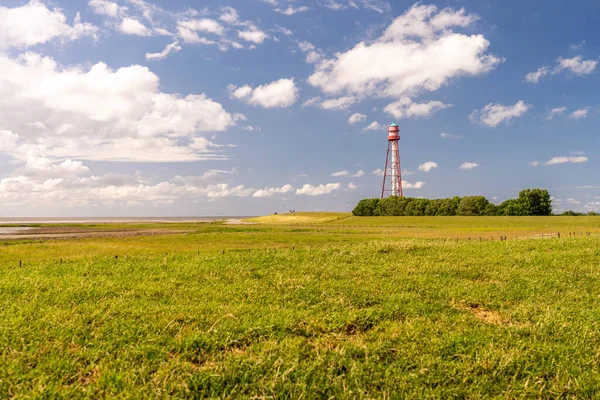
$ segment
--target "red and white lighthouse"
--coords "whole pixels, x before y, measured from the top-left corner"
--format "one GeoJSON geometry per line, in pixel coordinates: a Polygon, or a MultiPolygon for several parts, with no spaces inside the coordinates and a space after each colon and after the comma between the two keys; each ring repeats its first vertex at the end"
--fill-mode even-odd
{"type": "Polygon", "coordinates": [[[382,198],[390,196],[403,197],[401,169],[399,149],[400,131],[399,127],[394,121],[388,128],[388,147],[385,167],[384,172],[382,192],[382,198]]]}

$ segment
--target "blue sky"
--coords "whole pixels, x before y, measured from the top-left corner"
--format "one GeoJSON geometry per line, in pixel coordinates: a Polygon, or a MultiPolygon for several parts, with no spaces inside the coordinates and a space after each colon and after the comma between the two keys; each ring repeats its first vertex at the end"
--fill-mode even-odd
{"type": "Polygon", "coordinates": [[[400,147],[406,196],[433,198],[481,194],[497,202],[516,196],[519,190],[530,187],[546,187],[555,198],[555,210],[600,211],[600,183],[597,177],[600,78],[598,73],[600,5],[597,1],[452,1],[422,2],[370,0],[331,0],[147,1],[138,0],[44,1],[0,0],[0,188],[1,216],[28,216],[255,215],[288,210],[350,210],[359,199],[379,196],[387,143],[386,125],[396,120],[402,129],[400,147]]]}

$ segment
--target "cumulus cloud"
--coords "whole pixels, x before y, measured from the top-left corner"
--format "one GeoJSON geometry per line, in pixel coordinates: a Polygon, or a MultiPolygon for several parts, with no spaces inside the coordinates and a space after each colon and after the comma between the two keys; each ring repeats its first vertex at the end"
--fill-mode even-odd
{"type": "Polygon", "coordinates": [[[339,171],[331,174],[330,176],[333,177],[361,177],[365,175],[364,171],[362,170],[357,171],[356,173],[352,174],[348,171],[346,170],[342,170],[344,171],[339,171]]]}
{"type": "Polygon", "coordinates": [[[319,104],[319,107],[325,110],[343,110],[348,108],[357,102],[356,98],[352,96],[344,96],[337,98],[329,99],[325,100],[319,104]]]}
{"type": "Polygon", "coordinates": [[[296,190],[296,195],[318,196],[323,195],[330,194],[335,191],[340,190],[342,186],[340,183],[329,183],[327,184],[323,184],[316,186],[309,184],[302,185],[304,186],[296,190]]]}
{"type": "Polygon", "coordinates": [[[228,89],[231,97],[237,99],[243,100],[252,105],[259,106],[266,108],[281,108],[288,107],[294,104],[298,97],[299,91],[295,84],[294,79],[282,79],[254,88],[248,85],[238,87],[234,85],[229,85],[228,89]]]}
{"type": "Polygon", "coordinates": [[[403,118],[427,117],[439,110],[450,108],[452,105],[443,103],[439,101],[433,101],[421,103],[415,103],[410,98],[404,97],[384,107],[384,111],[398,119],[403,118]]]}
{"type": "Polygon", "coordinates": [[[127,12],[128,8],[126,7],[120,6],[115,2],[107,0],[90,0],[88,4],[91,10],[95,13],[100,15],[104,15],[113,18],[117,18],[123,16],[127,12]]]}
{"type": "Polygon", "coordinates": [[[508,106],[500,104],[489,104],[480,110],[473,112],[470,116],[471,122],[479,122],[491,127],[495,127],[504,122],[508,122],[515,118],[520,117],[526,113],[529,110],[530,106],[521,100],[512,106],[508,106]]]}
{"type": "Polygon", "coordinates": [[[412,183],[402,180],[402,187],[405,189],[420,189],[424,187],[425,183],[425,182],[420,181],[412,183]]]}
{"type": "Polygon", "coordinates": [[[416,4],[402,15],[396,18],[380,37],[372,42],[361,42],[348,51],[336,54],[333,58],[325,59],[318,63],[313,74],[308,79],[308,83],[319,88],[325,93],[332,96],[354,96],[360,98],[371,97],[412,98],[424,92],[436,91],[458,77],[482,75],[494,69],[502,60],[495,56],[487,53],[490,44],[482,34],[467,35],[456,32],[454,28],[465,28],[470,26],[479,18],[475,15],[467,13],[464,9],[456,10],[448,8],[440,10],[434,5],[416,4]],[[390,62],[390,54],[393,54],[393,62],[390,62]]]}
{"type": "Polygon", "coordinates": [[[382,169],[377,169],[373,171],[372,174],[376,176],[384,176],[384,170],[382,169]]]}
{"type": "Polygon", "coordinates": [[[584,163],[588,161],[588,157],[582,156],[561,156],[557,157],[554,157],[548,161],[543,164],[546,165],[554,165],[558,164],[575,163],[584,163]]]}
{"type": "Polygon", "coordinates": [[[281,188],[268,188],[259,190],[239,185],[232,185],[228,182],[235,171],[218,171],[212,170],[198,176],[176,176],[168,180],[154,181],[137,173],[133,175],[116,174],[92,175],[82,162],[69,160],[54,162],[32,151],[28,155],[24,166],[17,169],[11,175],[0,180],[0,200],[6,209],[13,209],[37,207],[54,207],[58,204],[68,208],[90,205],[115,206],[128,206],[172,204],[179,201],[195,200],[200,198],[211,199],[230,197],[264,197],[265,192],[273,195],[287,193],[293,189],[287,185],[281,188]]]}
{"type": "Polygon", "coordinates": [[[530,83],[538,83],[542,77],[546,76],[550,73],[550,69],[547,67],[540,67],[539,69],[526,75],[525,80],[530,83]]]}
{"type": "Polygon", "coordinates": [[[153,34],[152,30],[151,30],[139,21],[134,18],[125,17],[119,26],[119,30],[123,33],[128,35],[147,36],[152,36],[153,34]]]}
{"type": "Polygon", "coordinates": [[[163,60],[168,57],[171,53],[179,52],[182,48],[177,40],[172,43],[167,45],[163,51],[159,53],[147,53],[146,56],[146,60],[163,60]]]}
{"type": "Polygon", "coordinates": [[[358,189],[360,187],[352,182],[350,182],[347,186],[347,190],[349,191],[353,191],[358,189]]]}
{"type": "Polygon", "coordinates": [[[331,174],[330,176],[333,177],[343,177],[348,176],[350,175],[349,171],[345,170],[341,171],[339,171],[331,174]]]}
{"type": "Polygon", "coordinates": [[[418,170],[421,171],[425,172],[429,172],[434,169],[438,167],[437,163],[430,161],[419,165],[418,170]]]}
{"type": "Polygon", "coordinates": [[[309,64],[313,64],[318,63],[322,60],[324,56],[323,52],[315,47],[312,43],[304,41],[298,42],[298,47],[302,52],[306,54],[305,61],[309,64]]]}
{"type": "Polygon", "coordinates": [[[252,196],[256,198],[260,198],[271,197],[277,194],[285,194],[293,190],[293,188],[291,185],[287,184],[279,188],[273,187],[269,187],[256,191],[252,196]]]}
{"type": "Polygon", "coordinates": [[[385,127],[377,122],[378,121],[375,121],[373,122],[363,129],[363,131],[376,131],[385,129],[385,127]]]}
{"type": "Polygon", "coordinates": [[[251,42],[256,44],[260,44],[269,38],[269,35],[256,26],[253,25],[248,27],[248,28],[244,30],[238,31],[238,38],[248,42],[251,42]]]}
{"type": "Polygon", "coordinates": [[[444,132],[443,131],[440,135],[441,138],[444,139],[448,139],[459,140],[463,139],[463,136],[459,134],[452,134],[444,132]]]}
{"type": "Polygon", "coordinates": [[[459,169],[464,170],[471,170],[476,168],[479,167],[479,164],[472,162],[464,162],[459,168],[459,169]]]}
{"type": "Polygon", "coordinates": [[[598,61],[592,60],[583,60],[581,56],[577,56],[572,58],[559,58],[557,61],[558,65],[555,69],[555,73],[567,70],[578,76],[588,75],[592,73],[596,68],[598,64],[598,61]]]}
{"type": "Polygon", "coordinates": [[[0,126],[16,135],[16,145],[8,155],[23,160],[29,150],[35,150],[49,158],[115,161],[189,161],[224,157],[215,153],[221,148],[198,134],[223,131],[232,126],[240,116],[229,114],[221,105],[202,94],[178,95],[161,92],[159,78],[146,67],[135,65],[113,70],[102,62],[90,67],[74,66],[59,66],[54,59],[33,53],[27,53],[15,59],[0,55],[0,126]]]}
{"type": "Polygon", "coordinates": [[[355,124],[357,123],[366,121],[366,115],[359,113],[355,113],[349,117],[348,122],[350,124],[355,124]]]}
{"type": "Polygon", "coordinates": [[[217,42],[213,40],[199,35],[199,33],[217,36],[223,36],[225,33],[225,28],[218,22],[212,19],[203,18],[201,19],[197,19],[181,20],[177,22],[177,31],[180,38],[186,43],[201,44],[217,44],[217,42]]]}
{"type": "Polygon", "coordinates": [[[589,116],[589,107],[585,107],[574,111],[569,115],[569,118],[574,119],[581,119],[585,118],[589,116]]]}
{"type": "Polygon", "coordinates": [[[525,78],[528,83],[538,83],[541,78],[550,74],[555,75],[564,71],[568,71],[577,76],[582,76],[589,75],[594,72],[599,62],[595,60],[583,60],[582,56],[579,55],[572,58],[566,58],[560,57],[556,60],[556,64],[554,68],[544,66],[533,72],[527,74],[525,78]]]}
{"type": "Polygon", "coordinates": [[[66,15],[58,8],[51,10],[43,2],[36,0],[31,0],[27,4],[11,8],[4,6],[0,6],[0,49],[15,48],[24,48],[46,43],[53,40],[72,41],[86,36],[95,37],[98,31],[97,27],[89,23],[83,23],[78,12],[72,24],[68,24],[66,15]]]}

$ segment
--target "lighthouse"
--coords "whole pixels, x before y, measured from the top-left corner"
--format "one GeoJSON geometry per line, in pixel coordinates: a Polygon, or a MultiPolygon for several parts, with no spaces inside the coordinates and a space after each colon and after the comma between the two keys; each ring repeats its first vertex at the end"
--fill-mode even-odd
{"type": "Polygon", "coordinates": [[[388,147],[384,172],[381,198],[392,196],[403,197],[401,170],[400,155],[399,151],[400,131],[399,127],[394,121],[388,128],[388,147]]]}

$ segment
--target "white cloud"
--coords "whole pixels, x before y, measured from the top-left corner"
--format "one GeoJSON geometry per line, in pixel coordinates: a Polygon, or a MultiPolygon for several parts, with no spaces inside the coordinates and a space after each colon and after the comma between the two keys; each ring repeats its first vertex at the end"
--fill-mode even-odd
{"type": "Polygon", "coordinates": [[[564,70],[569,70],[574,74],[579,76],[588,75],[592,73],[596,68],[598,64],[598,61],[592,60],[583,60],[581,56],[577,56],[575,57],[566,59],[561,57],[557,61],[558,64],[554,72],[555,74],[564,70]]]}
{"type": "Polygon", "coordinates": [[[360,187],[352,182],[350,182],[347,186],[347,190],[352,191],[356,190],[360,187]]]}
{"type": "Polygon", "coordinates": [[[177,29],[179,36],[187,42],[192,43],[198,43],[201,39],[196,32],[202,32],[208,34],[219,36],[223,36],[225,33],[225,28],[218,22],[212,19],[204,18],[200,19],[196,19],[177,21],[177,29]]]}
{"type": "Polygon", "coordinates": [[[323,52],[315,47],[312,43],[304,41],[300,41],[302,42],[298,42],[298,47],[302,52],[306,54],[305,61],[309,64],[314,64],[318,63],[322,60],[324,56],[323,52]]]}
{"type": "Polygon", "coordinates": [[[337,190],[341,189],[341,183],[329,183],[325,185],[323,184],[316,186],[309,184],[302,185],[304,186],[296,190],[296,194],[299,195],[316,196],[329,194],[337,190]]]}
{"type": "Polygon", "coordinates": [[[232,7],[224,7],[220,10],[222,10],[222,14],[219,16],[219,20],[220,20],[226,23],[234,25],[238,24],[240,22],[239,17],[239,15],[236,9],[232,7]]]}
{"type": "Polygon", "coordinates": [[[538,167],[540,165],[539,161],[533,161],[528,164],[533,167],[538,167]]]}
{"type": "Polygon", "coordinates": [[[91,205],[114,206],[128,206],[172,204],[178,201],[188,201],[200,198],[211,199],[230,197],[263,197],[278,194],[284,194],[294,189],[288,185],[278,188],[266,188],[261,190],[225,183],[235,171],[209,171],[199,176],[176,176],[169,180],[154,182],[138,173],[133,175],[109,174],[98,176],[90,174],[88,167],[81,162],[68,159],[60,162],[53,162],[31,151],[24,166],[17,169],[11,175],[0,180],[0,201],[6,209],[31,209],[31,207],[50,208],[59,205],[70,208],[91,205]]]}
{"type": "Polygon", "coordinates": [[[446,139],[460,140],[463,139],[463,136],[459,134],[452,134],[444,132],[443,131],[440,135],[441,138],[446,139]]]}
{"type": "Polygon", "coordinates": [[[127,7],[119,6],[116,2],[105,0],[90,0],[88,4],[94,13],[107,16],[114,18],[122,17],[128,9],[127,7]]]}
{"type": "Polygon", "coordinates": [[[473,122],[480,122],[490,127],[495,127],[503,122],[512,120],[514,118],[520,117],[526,113],[530,106],[521,100],[512,106],[508,106],[499,104],[489,104],[480,110],[472,113],[470,117],[473,122]]]}
{"type": "Polygon", "coordinates": [[[0,55],[0,119],[0,126],[17,135],[17,145],[8,155],[23,161],[31,149],[50,159],[76,158],[81,160],[179,162],[224,157],[216,154],[220,147],[197,134],[223,131],[235,124],[236,116],[227,113],[221,105],[202,94],[178,95],[161,92],[159,78],[146,67],[135,65],[113,70],[102,62],[90,67],[61,67],[51,58],[28,52],[16,59],[0,55]]]}
{"type": "Polygon", "coordinates": [[[363,170],[360,170],[353,174],[346,170],[342,170],[344,171],[339,171],[331,174],[330,176],[333,177],[352,177],[356,178],[359,177],[363,177],[365,174],[363,170]]]}
{"type": "Polygon", "coordinates": [[[459,168],[459,169],[464,170],[470,170],[479,167],[480,165],[476,163],[470,162],[464,162],[459,168]]]}
{"type": "Polygon", "coordinates": [[[239,38],[245,41],[250,42],[257,44],[261,44],[267,39],[269,38],[269,35],[257,27],[252,25],[247,28],[247,29],[242,31],[238,31],[238,38],[239,38]]]}
{"type": "Polygon", "coordinates": [[[299,92],[296,86],[293,78],[289,79],[282,79],[254,88],[247,85],[241,87],[237,87],[233,85],[228,86],[229,91],[232,98],[241,99],[252,105],[257,105],[266,108],[282,108],[291,106],[296,102],[299,92]]]}
{"type": "Polygon", "coordinates": [[[583,60],[582,56],[579,55],[572,58],[565,58],[559,57],[556,61],[556,66],[552,69],[547,66],[540,67],[539,69],[526,75],[526,81],[532,83],[538,83],[542,77],[550,74],[555,75],[567,70],[578,76],[590,75],[596,68],[598,64],[598,61],[592,60],[583,60]]]}
{"type": "Polygon", "coordinates": [[[359,4],[363,9],[374,11],[383,14],[391,11],[391,6],[386,1],[380,0],[326,0],[322,5],[327,8],[331,10],[336,11],[345,10],[350,8],[355,9],[360,9],[359,4]]]}
{"type": "Polygon", "coordinates": [[[306,100],[302,105],[304,107],[312,106],[320,102],[321,101],[321,97],[319,96],[315,96],[317,97],[313,97],[306,100]]]}
{"type": "Polygon", "coordinates": [[[551,120],[556,117],[558,116],[562,116],[567,111],[567,107],[558,107],[552,109],[545,119],[547,120],[551,120]]]}
{"type": "Polygon", "coordinates": [[[534,72],[528,73],[525,78],[527,82],[532,83],[538,83],[540,79],[544,76],[548,75],[550,73],[550,69],[547,67],[540,67],[539,69],[534,72]]]}
{"type": "Polygon", "coordinates": [[[182,48],[177,40],[172,43],[167,45],[163,51],[159,53],[146,53],[146,60],[163,60],[167,57],[172,53],[180,51],[182,48]]]}
{"type": "Polygon", "coordinates": [[[296,8],[290,5],[286,9],[276,8],[275,11],[284,15],[290,16],[295,14],[298,13],[305,12],[309,10],[309,7],[305,6],[301,6],[296,8]]]}
{"type": "Polygon", "coordinates": [[[293,190],[293,188],[291,185],[287,184],[279,188],[273,187],[269,187],[256,191],[252,196],[256,198],[260,198],[271,197],[277,194],[285,194],[293,190]]]}
{"type": "Polygon", "coordinates": [[[125,17],[119,27],[120,32],[128,35],[147,36],[152,36],[152,31],[147,27],[136,19],[135,18],[125,17]]]}
{"type": "Polygon", "coordinates": [[[585,118],[589,116],[589,107],[585,107],[574,111],[569,115],[569,118],[574,119],[581,119],[585,118]]]}
{"type": "Polygon", "coordinates": [[[361,42],[347,52],[339,53],[333,58],[320,62],[308,80],[309,84],[318,88],[330,95],[344,95],[362,98],[371,96],[399,98],[416,96],[423,92],[435,91],[446,85],[453,79],[463,76],[476,76],[491,71],[502,59],[486,53],[490,43],[480,34],[467,35],[455,32],[452,28],[469,27],[478,17],[474,15],[466,13],[464,9],[458,10],[447,8],[440,11],[436,6],[417,4],[402,15],[396,18],[381,36],[373,42],[361,42]],[[390,54],[393,54],[393,62],[390,62],[390,54]]]}
{"type": "Polygon", "coordinates": [[[373,122],[363,129],[363,131],[374,131],[383,130],[385,127],[377,122],[378,121],[375,121],[373,122]]]}
{"type": "Polygon", "coordinates": [[[558,156],[560,157],[555,157],[544,163],[546,165],[552,165],[570,163],[584,163],[588,161],[588,157],[582,156],[558,156]]]}
{"type": "Polygon", "coordinates": [[[434,169],[438,167],[437,163],[430,161],[423,164],[419,165],[418,170],[421,171],[425,172],[429,172],[434,169]]]}
{"type": "Polygon", "coordinates": [[[357,98],[350,96],[344,96],[337,98],[329,99],[325,100],[319,104],[319,107],[325,110],[343,110],[348,108],[357,102],[357,98]]]}
{"type": "Polygon", "coordinates": [[[366,119],[366,115],[359,113],[355,113],[349,117],[348,122],[350,124],[355,124],[359,122],[364,122],[366,119]]]}
{"type": "Polygon", "coordinates": [[[343,177],[348,176],[350,175],[349,171],[345,170],[341,171],[339,171],[331,174],[330,176],[333,177],[343,177]]]}
{"type": "Polygon", "coordinates": [[[373,171],[372,174],[376,176],[384,176],[384,170],[382,169],[377,169],[373,171]]]}
{"type": "Polygon", "coordinates": [[[581,202],[573,198],[569,198],[565,201],[569,204],[574,205],[580,205],[581,203],[581,202]]]}
{"type": "Polygon", "coordinates": [[[408,182],[403,180],[402,183],[403,190],[404,189],[422,189],[425,184],[425,182],[420,181],[413,183],[408,182]]]}
{"type": "Polygon", "coordinates": [[[402,118],[425,117],[431,116],[434,112],[449,108],[453,105],[443,103],[439,101],[433,101],[421,103],[415,103],[409,97],[404,97],[388,105],[384,109],[384,111],[398,119],[402,118]]]}
{"type": "Polygon", "coordinates": [[[90,23],[82,23],[79,13],[75,16],[72,26],[68,23],[66,15],[58,8],[51,10],[42,2],[37,0],[31,0],[27,4],[12,8],[0,6],[0,49],[13,48],[23,48],[45,43],[58,39],[65,41],[72,41],[86,36],[95,37],[99,29],[90,23]]]}

